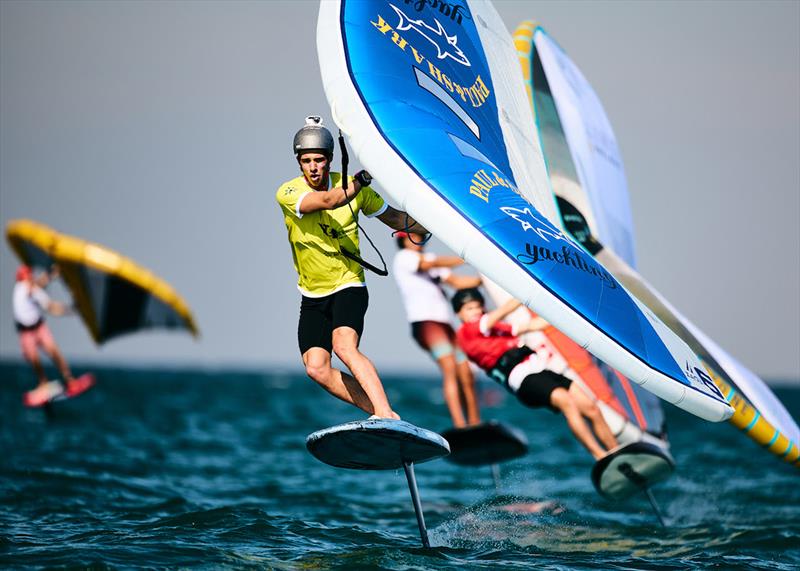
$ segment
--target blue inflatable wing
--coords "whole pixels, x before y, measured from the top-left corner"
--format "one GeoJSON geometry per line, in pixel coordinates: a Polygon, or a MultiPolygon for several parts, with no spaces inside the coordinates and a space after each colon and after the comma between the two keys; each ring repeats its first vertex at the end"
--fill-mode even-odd
{"type": "Polygon", "coordinates": [[[693,352],[651,312],[638,302],[608,271],[578,246],[561,228],[512,39],[490,3],[334,0],[321,3],[318,24],[318,51],[326,94],[336,123],[346,133],[357,156],[393,200],[471,264],[592,353],[656,395],[702,418],[720,422],[733,412],[693,352]]]}

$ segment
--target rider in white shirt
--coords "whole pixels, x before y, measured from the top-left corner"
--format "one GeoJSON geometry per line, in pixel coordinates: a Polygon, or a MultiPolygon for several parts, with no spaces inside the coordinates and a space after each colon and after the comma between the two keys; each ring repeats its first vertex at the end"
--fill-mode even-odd
{"type": "Polygon", "coordinates": [[[480,422],[477,400],[475,393],[475,380],[466,357],[458,347],[451,323],[451,312],[448,300],[440,285],[447,284],[456,289],[467,287],[477,287],[480,283],[480,277],[456,275],[449,269],[464,264],[463,260],[455,256],[440,256],[430,253],[424,253],[423,236],[398,231],[397,240],[399,250],[393,259],[393,274],[398,285],[411,329],[412,336],[420,347],[430,354],[442,372],[444,397],[454,426],[458,428],[480,422]]]}
{"type": "Polygon", "coordinates": [[[44,390],[48,381],[38,353],[39,347],[48,355],[61,372],[68,388],[75,380],[66,361],[60,351],[44,318],[46,314],[60,316],[68,314],[70,310],[65,304],[52,300],[43,289],[55,275],[57,270],[50,274],[43,274],[35,280],[31,268],[23,265],[19,267],[16,273],[16,283],[13,290],[13,314],[23,356],[31,365],[38,379],[37,390],[44,390]]]}

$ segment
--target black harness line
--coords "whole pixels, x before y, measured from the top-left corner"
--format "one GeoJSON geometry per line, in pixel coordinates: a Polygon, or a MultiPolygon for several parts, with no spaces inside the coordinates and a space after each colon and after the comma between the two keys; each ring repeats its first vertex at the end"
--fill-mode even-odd
{"type": "MultiPolygon", "coordinates": [[[[349,201],[347,203],[357,227],[363,234],[380,259],[383,269],[379,268],[363,259],[357,254],[339,246],[340,253],[345,257],[380,276],[388,276],[388,270],[384,258],[367,233],[360,225],[349,201]]],[[[342,187],[346,197],[348,184],[347,170],[349,163],[349,157],[343,135],[340,129],[338,138],[341,154],[342,152],[342,171],[341,173],[342,187]]]]}
{"type": "MultiPolygon", "coordinates": [[[[348,206],[356,223],[358,228],[363,234],[380,259],[383,269],[379,268],[365,260],[355,253],[348,250],[340,246],[339,249],[341,254],[345,257],[380,276],[388,276],[388,271],[384,258],[367,233],[360,225],[349,201],[348,206]]],[[[342,132],[339,130],[338,142],[342,156],[342,167],[341,171],[342,183],[342,188],[347,198],[348,182],[347,171],[349,164],[349,157],[342,132]]],[[[408,214],[405,212],[405,232],[409,240],[416,245],[425,245],[433,235],[429,232],[420,242],[416,242],[411,236],[408,221],[408,214]]],[[[393,237],[400,231],[396,230],[391,233],[393,237]]]]}
{"type": "Polygon", "coordinates": [[[396,230],[391,233],[393,238],[397,233],[402,232],[406,233],[406,238],[411,242],[416,245],[424,246],[428,242],[433,235],[429,232],[419,243],[412,238],[408,221],[408,215],[409,214],[405,213],[405,226],[404,230],[396,230]]]}

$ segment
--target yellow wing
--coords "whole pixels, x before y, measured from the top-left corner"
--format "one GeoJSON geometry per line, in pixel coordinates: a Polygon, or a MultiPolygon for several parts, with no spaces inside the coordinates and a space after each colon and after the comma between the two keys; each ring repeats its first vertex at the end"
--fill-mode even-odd
{"type": "Polygon", "coordinates": [[[25,264],[42,267],[58,264],[62,276],[73,297],[75,307],[96,343],[101,344],[114,337],[148,328],[167,328],[186,329],[195,336],[199,333],[190,309],[183,299],[168,283],[130,259],[100,245],[60,233],[42,224],[28,220],[15,220],[8,223],[6,237],[12,249],[25,264]]]}

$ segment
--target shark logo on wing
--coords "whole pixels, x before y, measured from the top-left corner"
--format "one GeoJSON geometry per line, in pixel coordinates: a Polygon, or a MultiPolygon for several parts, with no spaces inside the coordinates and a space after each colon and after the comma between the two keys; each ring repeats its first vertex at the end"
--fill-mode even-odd
{"type": "Polygon", "coordinates": [[[471,64],[463,52],[457,45],[458,37],[455,35],[449,36],[443,26],[438,19],[434,18],[435,27],[429,25],[421,19],[417,20],[411,19],[401,10],[392,4],[390,4],[391,8],[396,12],[400,19],[395,29],[399,31],[403,31],[414,30],[434,45],[437,50],[437,58],[441,60],[449,57],[455,61],[470,68],[471,64]],[[444,40],[444,46],[441,44],[444,40]]]}
{"type": "Polygon", "coordinates": [[[567,235],[556,228],[545,219],[541,219],[528,208],[521,209],[510,207],[500,207],[501,211],[519,223],[524,231],[530,230],[538,235],[542,239],[548,243],[551,239],[558,240],[562,240],[570,244],[575,245],[573,241],[567,235]]]}

